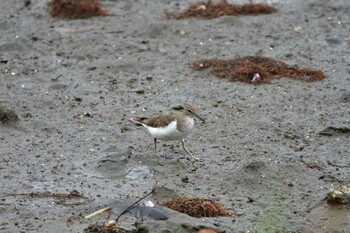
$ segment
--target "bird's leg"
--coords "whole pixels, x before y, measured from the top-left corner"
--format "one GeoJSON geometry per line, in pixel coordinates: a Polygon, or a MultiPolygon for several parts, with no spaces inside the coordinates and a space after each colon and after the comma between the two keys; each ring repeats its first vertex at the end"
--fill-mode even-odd
{"type": "Polygon", "coordinates": [[[183,149],[191,156],[191,160],[198,160],[196,161],[200,160],[192,154],[185,146],[184,141],[184,139],[181,140],[183,149]]]}
{"type": "Polygon", "coordinates": [[[154,144],[155,154],[159,157],[160,157],[157,151],[157,138],[154,138],[154,144]]]}

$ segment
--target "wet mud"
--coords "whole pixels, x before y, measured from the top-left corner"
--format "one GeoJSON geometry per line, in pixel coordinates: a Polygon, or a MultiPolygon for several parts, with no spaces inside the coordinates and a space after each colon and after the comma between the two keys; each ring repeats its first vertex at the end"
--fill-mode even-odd
{"type": "MultiPolygon", "coordinates": [[[[320,232],[325,229],[341,232],[349,232],[349,208],[328,206],[325,199],[329,190],[350,183],[349,134],[337,129],[349,129],[350,112],[349,1],[342,0],[330,1],[268,1],[279,10],[269,15],[247,16],[224,16],[210,20],[197,18],[179,19],[167,19],[165,12],[180,12],[188,7],[188,1],[101,1],[102,8],[114,15],[74,20],[61,20],[52,18],[45,0],[14,0],[2,2],[0,12],[0,98],[11,110],[11,117],[0,123],[1,169],[0,232],[82,232],[89,224],[106,221],[105,214],[87,221],[84,216],[104,207],[133,202],[158,186],[160,191],[150,198],[158,202],[179,195],[213,199],[237,215],[192,220],[183,215],[172,218],[170,225],[178,223],[210,225],[227,232],[320,232]],[[256,85],[219,79],[206,70],[194,71],[187,64],[205,59],[227,60],[246,56],[262,56],[323,71],[326,77],[318,82],[306,82],[287,78],[273,79],[269,85],[256,85]],[[130,123],[129,118],[171,111],[171,107],[182,103],[190,103],[196,106],[207,123],[196,122],[194,131],[186,140],[186,146],[200,161],[192,162],[182,149],[180,142],[158,142],[160,159],[154,154],[153,140],[145,130],[130,123]],[[29,193],[72,194],[77,193],[82,197],[61,202],[55,196],[31,197],[29,193]],[[11,124],[6,121],[15,119],[11,124]]],[[[118,223],[126,229],[132,229],[136,219],[125,215],[118,223]]],[[[167,227],[166,222],[161,222],[162,227],[167,227]]]]}

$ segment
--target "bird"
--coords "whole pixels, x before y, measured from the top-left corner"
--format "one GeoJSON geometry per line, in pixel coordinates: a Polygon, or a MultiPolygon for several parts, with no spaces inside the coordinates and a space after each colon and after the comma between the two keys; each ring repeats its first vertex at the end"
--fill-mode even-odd
{"type": "Polygon", "coordinates": [[[160,157],[157,151],[157,140],[171,141],[172,140],[180,140],[182,147],[185,151],[191,158],[191,160],[200,160],[196,157],[186,148],[184,139],[189,135],[192,130],[194,126],[194,118],[199,118],[204,124],[205,120],[197,114],[197,110],[194,106],[187,104],[183,104],[172,108],[175,110],[181,111],[181,113],[176,113],[162,114],[151,118],[141,117],[133,119],[133,117],[129,120],[139,126],[143,126],[154,139],[154,147],[156,155],[160,157]]]}

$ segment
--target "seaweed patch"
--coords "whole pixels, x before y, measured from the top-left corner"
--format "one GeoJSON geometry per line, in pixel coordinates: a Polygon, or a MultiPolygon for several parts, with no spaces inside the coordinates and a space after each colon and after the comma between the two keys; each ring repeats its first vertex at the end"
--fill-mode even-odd
{"type": "Polygon", "coordinates": [[[234,81],[239,81],[254,84],[263,84],[270,83],[274,79],[285,77],[294,78],[292,79],[307,81],[318,81],[324,79],[326,76],[322,71],[305,67],[291,66],[281,61],[275,60],[275,59],[258,56],[248,56],[229,60],[205,59],[190,63],[190,67],[194,70],[202,70],[207,68],[211,68],[211,74],[212,74],[220,78],[225,78],[234,81]]]}
{"type": "Polygon", "coordinates": [[[90,18],[96,16],[109,16],[114,15],[101,8],[100,4],[95,0],[51,0],[48,5],[51,16],[55,18],[70,19],[81,19],[90,18]]]}
{"type": "Polygon", "coordinates": [[[199,18],[212,19],[217,18],[223,16],[232,16],[249,15],[270,14],[276,12],[278,8],[276,8],[264,3],[249,3],[241,5],[236,5],[228,3],[227,0],[221,0],[216,2],[209,0],[208,1],[191,4],[187,9],[179,13],[175,13],[165,12],[167,19],[181,19],[195,17],[199,18]]]}
{"type": "Polygon", "coordinates": [[[229,212],[219,203],[213,200],[207,199],[203,199],[195,197],[188,197],[184,196],[182,197],[178,197],[174,199],[158,203],[160,205],[188,215],[196,218],[207,217],[228,216],[232,216],[234,213],[229,212]]]}

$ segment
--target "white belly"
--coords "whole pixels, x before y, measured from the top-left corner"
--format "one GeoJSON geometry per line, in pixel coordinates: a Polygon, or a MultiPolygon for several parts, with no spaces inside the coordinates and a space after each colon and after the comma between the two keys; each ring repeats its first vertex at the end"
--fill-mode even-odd
{"type": "Polygon", "coordinates": [[[152,137],[162,140],[180,140],[186,137],[190,132],[193,127],[194,123],[193,119],[190,119],[193,121],[188,121],[188,128],[187,130],[182,132],[177,129],[177,123],[178,122],[174,121],[172,123],[165,127],[160,128],[156,128],[147,126],[145,126],[150,134],[152,135],[152,137]]]}

